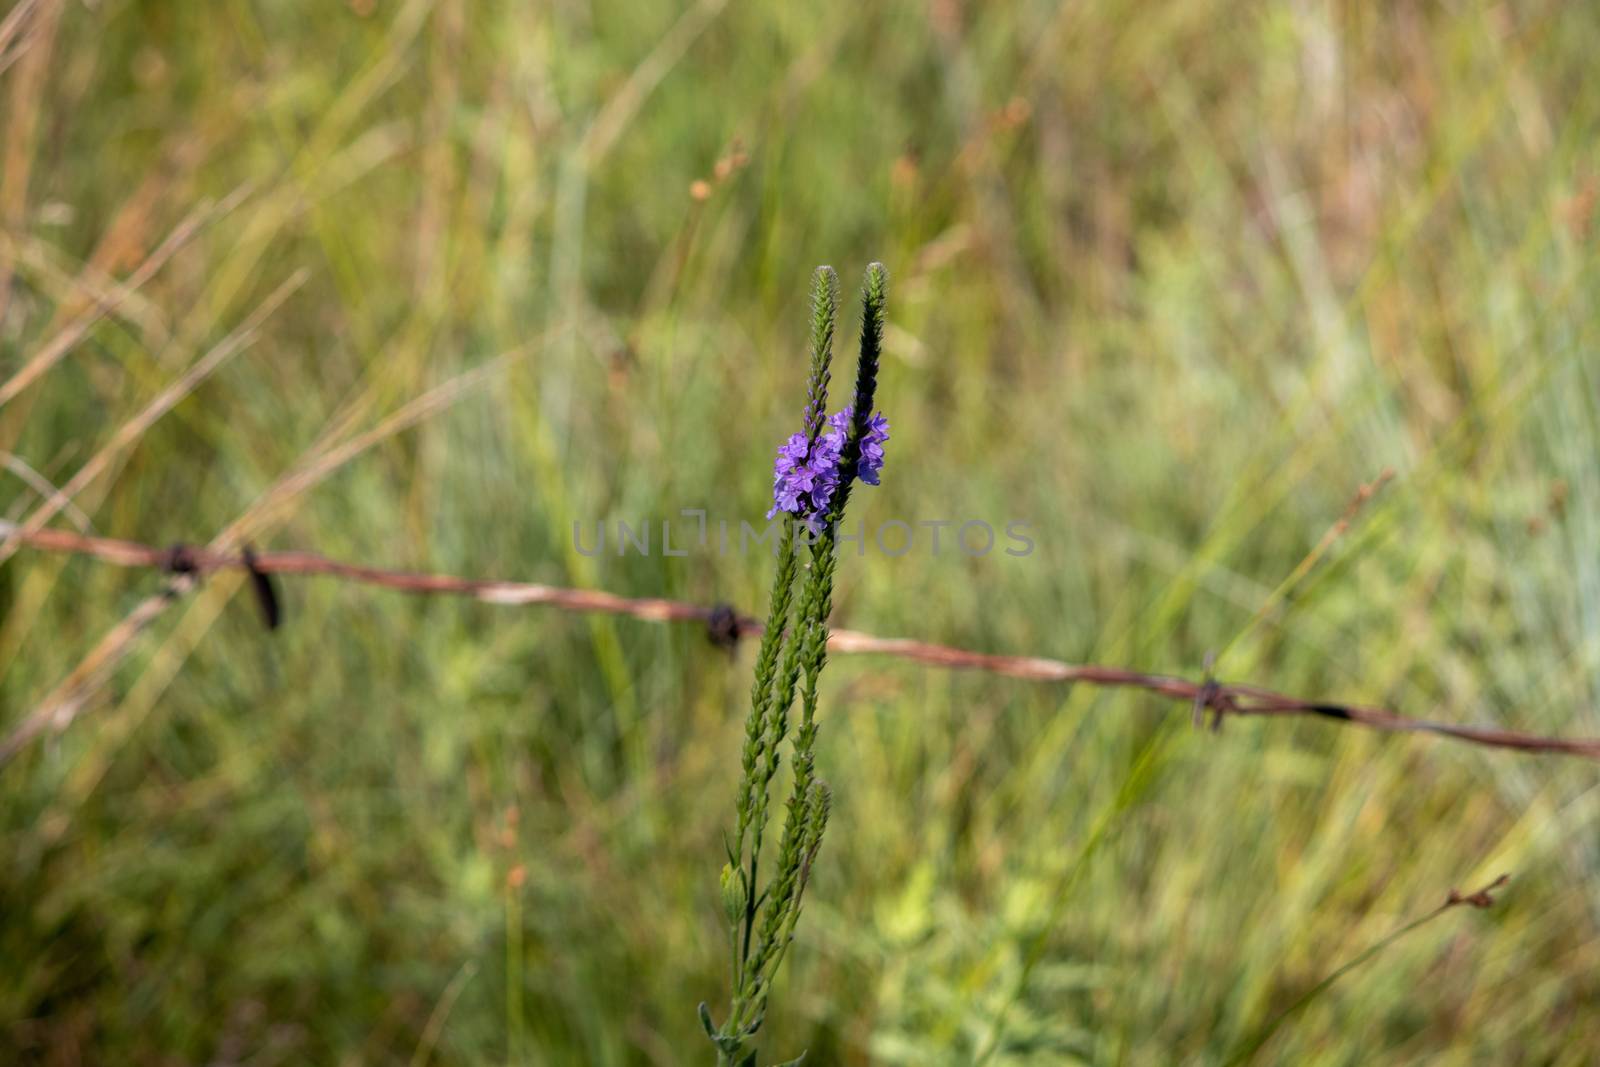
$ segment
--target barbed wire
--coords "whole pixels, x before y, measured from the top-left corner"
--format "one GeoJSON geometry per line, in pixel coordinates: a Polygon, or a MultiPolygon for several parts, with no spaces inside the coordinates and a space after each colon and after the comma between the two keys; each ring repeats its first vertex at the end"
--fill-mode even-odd
{"type": "MultiPolygon", "coordinates": [[[[572,612],[614,614],[651,622],[687,622],[705,625],[709,639],[728,648],[761,633],[763,623],[725,604],[711,605],[671,599],[627,597],[599,590],[396,570],[343,562],[315,553],[298,551],[230,553],[186,545],[161,548],[133,541],[85,535],[58,529],[33,529],[0,520],[0,543],[42,551],[86,556],[116,566],[159,570],[172,576],[167,596],[183,596],[207,573],[236,568],[249,574],[269,627],[278,625],[279,609],[272,583],[273,576],[321,576],[413,594],[459,596],[501,606],[545,605],[572,612]]],[[[829,637],[830,653],[886,656],[946,669],[978,671],[1035,682],[1135,688],[1190,705],[1197,723],[1209,712],[1214,730],[1229,716],[1309,716],[1396,733],[1425,733],[1486,747],[1534,753],[1571,755],[1600,762],[1600,739],[1572,738],[1414,718],[1383,707],[1305,699],[1246,683],[1223,683],[1209,676],[1197,680],[1118,667],[1070,663],[1049,657],[994,654],[907,638],[884,637],[847,629],[833,629],[829,637]]],[[[60,714],[49,702],[28,715],[0,747],[0,765],[4,765],[60,714]]]]}

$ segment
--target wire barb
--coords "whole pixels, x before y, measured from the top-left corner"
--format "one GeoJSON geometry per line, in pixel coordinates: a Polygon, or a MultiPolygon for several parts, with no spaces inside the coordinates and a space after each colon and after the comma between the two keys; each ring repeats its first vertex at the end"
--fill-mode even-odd
{"type": "Polygon", "coordinates": [[[253,589],[267,629],[272,632],[277,629],[281,620],[281,612],[280,603],[272,580],[259,566],[259,558],[251,545],[247,544],[242,547],[241,560],[243,567],[248,571],[253,589]]]}
{"type": "Polygon", "coordinates": [[[1472,893],[1463,894],[1454,889],[1450,890],[1443,908],[1465,905],[1481,909],[1492,907],[1496,902],[1493,898],[1492,894],[1505,886],[1510,880],[1510,874],[1502,874],[1491,883],[1472,893]]]}
{"type": "Polygon", "coordinates": [[[198,573],[200,569],[193,547],[180,541],[169,548],[160,568],[173,575],[192,575],[198,573]]]}
{"type": "Polygon", "coordinates": [[[723,602],[713,606],[706,621],[707,637],[714,646],[731,652],[737,647],[741,634],[741,618],[732,605],[723,602]]]}
{"type": "Polygon", "coordinates": [[[1234,710],[1232,704],[1215,678],[1213,673],[1216,656],[1215,650],[1208,650],[1203,661],[1203,681],[1193,700],[1192,711],[1192,722],[1197,729],[1203,725],[1204,713],[1208,708],[1214,712],[1211,727],[1213,733],[1220,733],[1224,711],[1234,710]]]}

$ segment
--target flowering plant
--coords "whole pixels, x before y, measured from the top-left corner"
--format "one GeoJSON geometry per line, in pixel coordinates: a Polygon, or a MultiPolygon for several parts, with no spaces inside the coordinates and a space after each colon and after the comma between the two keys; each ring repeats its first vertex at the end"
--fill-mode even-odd
{"type": "Polygon", "coordinates": [[[819,675],[825,663],[836,551],[836,532],[855,480],[878,485],[888,433],[887,419],[873,411],[888,281],[886,268],[874,262],[863,282],[860,353],[852,405],[825,418],[837,300],[837,278],[831,267],[819,267],[813,276],[811,361],[803,427],[781,445],[774,467],[773,507],[767,516],[786,515],[767,619],[758,654],[743,750],[734,835],[726,844],[727,861],[721,873],[722,904],[729,928],[733,996],[728,1016],[718,1028],[704,1002],[700,1006],[701,1023],[718,1052],[718,1067],[754,1067],[757,1052],[748,1046],[764,1021],[773,979],[794,936],[803,897],[830,813],[831,792],[814,770],[819,675]],[[801,706],[800,724],[791,743],[792,784],[774,870],[762,884],[760,862],[771,791],[797,690],[801,706]],[[802,544],[810,554],[797,605],[794,598],[802,544]]]}

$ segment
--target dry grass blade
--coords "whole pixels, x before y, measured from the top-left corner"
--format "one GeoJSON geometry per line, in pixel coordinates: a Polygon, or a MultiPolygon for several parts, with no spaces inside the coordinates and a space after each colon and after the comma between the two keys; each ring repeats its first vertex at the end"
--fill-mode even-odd
{"type": "Polygon", "coordinates": [[[4,73],[23,53],[27,47],[26,40],[19,41],[15,49],[8,50],[25,26],[29,17],[38,5],[38,0],[21,0],[5,18],[0,21],[0,73],[4,73]]]}
{"type": "MultiPolygon", "coordinates": [[[[0,769],[50,727],[59,732],[68,727],[132,649],[134,641],[173,603],[191,591],[202,574],[223,565],[265,574],[285,572],[273,556],[251,557],[229,554],[234,547],[270,522],[277,511],[365,450],[443,410],[494,375],[527,348],[519,346],[432,389],[399,409],[368,431],[308,459],[265,494],[211,541],[207,549],[188,549],[183,552],[184,567],[175,567],[175,550],[158,550],[131,542],[89,538],[109,563],[160,568],[173,574],[162,592],[146,599],[101,638],[93,650],[24,717],[20,725],[0,743],[0,769]]],[[[29,533],[15,523],[0,522],[0,536],[19,545],[57,544],[61,531],[42,529],[29,533]]]]}
{"type": "Polygon", "coordinates": [[[1398,940],[1455,907],[1466,905],[1480,909],[1492,907],[1496,903],[1492,894],[1506,885],[1510,879],[1509,874],[1503,874],[1478,890],[1465,894],[1453,889],[1448,894],[1445,901],[1433,910],[1399,928],[1372,945],[1325,977],[1276,1016],[1241,1046],[1227,1062],[1227,1067],[1249,1062],[1287,1021],[1305,1008],[1345,975],[1368,961],[1398,940]]]}
{"type": "MultiPolygon", "coordinates": [[[[67,516],[81,532],[88,533],[93,529],[89,518],[57,487],[47,478],[19,456],[8,452],[0,452],[0,464],[67,516]]],[[[21,497],[13,509],[14,514],[19,513],[27,500],[21,497]]]]}
{"type": "Polygon", "coordinates": [[[4,766],[48,728],[53,727],[59,732],[70,725],[91,695],[100,688],[133,647],[134,640],[161,615],[169,604],[189,591],[196,581],[193,576],[181,575],[172,579],[161,593],[148,597],[107,633],[84,660],[60,682],[0,745],[0,767],[4,766]]]}
{"type": "Polygon", "coordinates": [[[727,0],[702,0],[684,12],[606,104],[585,133],[580,148],[584,163],[592,169],[603,160],[652,92],[727,5],[727,0]]]}
{"type": "MultiPolygon", "coordinates": [[[[306,271],[298,271],[267,297],[251,316],[118,429],[111,439],[56,493],[51,494],[19,529],[23,531],[37,531],[103,472],[115,457],[136,441],[156,422],[231,357],[251,344],[262,325],[305,281],[306,271]]],[[[0,564],[15,553],[17,540],[9,537],[0,542],[0,564]]]]}
{"type": "Polygon", "coordinates": [[[88,333],[91,328],[148,281],[185,245],[209,223],[227,213],[247,195],[247,190],[242,187],[219,204],[202,204],[175,227],[156,249],[135,269],[126,282],[93,303],[91,307],[65,326],[0,387],[0,408],[8,403],[68,354],[88,333]]]}

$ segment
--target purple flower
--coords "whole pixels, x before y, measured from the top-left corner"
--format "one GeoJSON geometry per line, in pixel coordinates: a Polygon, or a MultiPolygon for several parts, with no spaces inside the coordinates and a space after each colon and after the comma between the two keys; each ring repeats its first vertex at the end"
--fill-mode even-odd
{"type": "MultiPolygon", "coordinates": [[[[774,506],[766,515],[770,519],[781,511],[803,518],[813,530],[817,530],[844,478],[844,453],[854,416],[850,408],[828,417],[825,430],[809,443],[804,433],[795,433],[780,447],[774,469],[774,506]]],[[[866,484],[877,485],[884,457],[883,444],[888,439],[888,422],[880,413],[868,419],[867,429],[861,440],[856,472],[866,484]]]]}
{"type": "Polygon", "coordinates": [[[809,450],[807,439],[803,433],[795,433],[779,448],[774,470],[774,507],[766,514],[769,520],[779,511],[796,512],[800,509],[800,495],[811,490],[814,479],[811,469],[806,465],[807,454],[809,450]]]}
{"type": "Polygon", "coordinates": [[[889,437],[887,420],[880,412],[869,417],[866,431],[860,442],[860,454],[857,473],[864,483],[875,486],[879,484],[879,473],[883,465],[884,455],[883,445],[889,437]]]}
{"type": "MultiPolygon", "coordinates": [[[[857,474],[865,484],[879,485],[879,475],[884,459],[883,445],[889,437],[887,418],[877,412],[868,419],[866,430],[860,442],[857,474]]],[[[842,441],[849,431],[854,418],[853,408],[847,408],[829,417],[829,425],[842,441]]]]}

